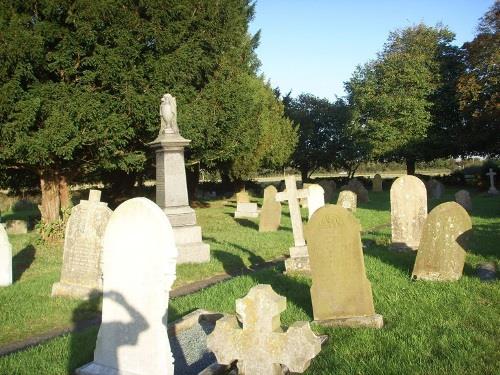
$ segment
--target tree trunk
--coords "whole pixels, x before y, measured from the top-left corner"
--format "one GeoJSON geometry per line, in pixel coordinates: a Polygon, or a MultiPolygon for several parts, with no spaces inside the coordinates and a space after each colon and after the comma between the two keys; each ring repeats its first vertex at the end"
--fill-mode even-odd
{"type": "Polygon", "coordinates": [[[41,203],[39,207],[41,214],[42,221],[45,223],[51,223],[56,221],[59,219],[60,209],[59,182],[59,178],[56,173],[49,171],[42,171],[40,178],[40,184],[42,196],[41,203]]]}
{"type": "Polygon", "coordinates": [[[302,183],[304,183],[308,181],[309,180],[308,178],[308,174],[309,170],[307,169],[302,169],[300,170],[302,183]]]}
{"type": "Polygon", "coordinates": [[[415,159],[406,159],[406,163],[407,173],[409,175],[415,175],[416,161],[415,159]]]}
{"type": "Polygon", "coordinates": [[[66,176],[62,175],[59,175],[59,195],[61,208],[62,212],[70,207],[71,199],[70,191],[68,182],[66,176]]]}

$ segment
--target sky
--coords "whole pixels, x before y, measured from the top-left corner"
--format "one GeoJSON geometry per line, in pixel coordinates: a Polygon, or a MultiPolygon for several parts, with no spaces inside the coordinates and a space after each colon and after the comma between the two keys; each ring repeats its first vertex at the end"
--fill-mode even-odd
{"type": "Polygon", "coordinates": [[[390,31],[410,26],[422,22],[430,26],[440,23],[446,26],[457,35],[454,44],[461,46],[465,42],[473,39],[479,19],[495,1],[492,0],[318,0],[257,0],[255,17],[250,26],[251,34],[261,30],[260,44],[256,51],[262,65],[260,69],[266,79],[270,79],[272,87],[279,87],[283,95],[292,90],[292,97],[304,93],[309,93],[332,100],[337,96],[345,95],[343,83],[349,79],[357,65],[363,64],[376,57],[386,41],[390,31]]]}

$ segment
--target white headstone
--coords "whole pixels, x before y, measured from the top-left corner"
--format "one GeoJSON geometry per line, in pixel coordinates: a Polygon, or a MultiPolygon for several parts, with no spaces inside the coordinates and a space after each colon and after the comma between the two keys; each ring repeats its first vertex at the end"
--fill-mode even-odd
{"type": "Polygon", "coordinates": [[[260,215],[259,214],[257,203],[244,203],[238,202],[237,204],[237,208],[234,215],[235,218],[256,218],[260,215]]]}
{"type": "Polygon", "coordinates": [[[308,215],[308,219],[310,219],[315,211],[325,205],[324,193],[324,189],[318,184],[313,184],[308,186],[308,211],[309,211],[308,215]]]}
{"type": "Polygon", "coordinates": [[[8,238],[8,236],[3,226],[4,225],[0,225],[0,287],[4,286],[8,286],[12,284],[12,248],[8,238]]]}
{"type": "Polygon", "coordinates": [[[115,210],[110,219],[104,236],[103,293],[102,323],[99,332],[94,357],[94,361],[77,370],[77,374],[86,375],[103,374],[170,375],[174,373],[173,360],[165,324],[170,290],[175,278],[175,272],[177,253],[172,228],[166,215],[156,204],[145,198],[134,198],[123,203],[115,210]]]}
{"type": "Polygon", "coordinates": [[[490,177],[490,187],[488,191],[489,194],[498,194],[498,190],[496,189],[494,181],[494,177],[496,174],[491,167],[490,169],[489,167],[489,173],[485,174],[490,177]]]}

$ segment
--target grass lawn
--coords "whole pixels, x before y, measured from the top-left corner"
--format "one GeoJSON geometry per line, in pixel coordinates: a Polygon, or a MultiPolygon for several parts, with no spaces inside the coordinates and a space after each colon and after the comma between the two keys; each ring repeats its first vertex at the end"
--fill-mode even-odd
{"type": "MultiPolygon", "coordinates": [[[[411,282],[410,277],[415,255],[389,252],[386,247],[390,242],[390,227],[381,227],[364,234],[366,268],[373,290],[376,312],[383,315],[386,326],[382,330],[314,328],[329,335],[331,339],[307,372],[311,374],[394,373],[428,374],[445,373],[471,373],[492,374],[497,372],[500,363],[498,343],[500,314],[499,302],[500,290],[498,282],[482,283],[474,274],[475,264],[487,260],[498,261],[498,244],[500,240],[500,199],[479,195],[472,195],[474,210],[472,215],[474,232],[462,279],[454,283],[411,282]]],[[[95,303],[50,298],[51,285],[59,278],[62,250],[60,246],[38,245],[35,234],[11,236],[14,249],[15,284],[0,290],[0,345],[39,334],[95,314],[100,307],[95,303]]],[[[197,209],[197,215],[206,241],[211,245],[212,261],[203,265],[179,265],[177,286],[223,272],[231,273],[287,253],[292,241],[291,227],[287,207],[284,207],[283,228],[277,233],[258,233],[257,220],[235,221],[231,216],[235,206],[233,202],[215,201],[207,208],[197,209]]],[[[199,307],[215,311],[234,312],[234,300],[243,296],[257,283],[267,283],[288,299],[288,309],[282,316],[283,325],[289,325],[297,320],[313,320],[309,292],[310,280],[297,276],[283,276],[280,267],[233,279],[191,295],[174,299],[170,303],[169,320],[174,320],[199,307]]],[[[97,329],[93,328],[80,333],[66,335],[28,350],[0,358],[0,374],[27,374],[31,373],[66,374],[78,366],[91,360],[97,329]]],[[[389,193],[370,193],[371,202],[361,206],[356,214],[365,230],[390,222],[389,193]]],[[[441,201],[430,201],[431,208],[442,201],[453,200],[451,188],[441,201]]]]}

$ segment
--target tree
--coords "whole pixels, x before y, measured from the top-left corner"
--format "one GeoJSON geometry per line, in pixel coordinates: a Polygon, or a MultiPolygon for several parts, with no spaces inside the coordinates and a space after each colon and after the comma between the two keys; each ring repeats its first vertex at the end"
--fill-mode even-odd
{"type": "MultiPolygon", "coordinates": [[[[123,0],[98,1],[78,0],[9,0],[0,3],[0,84],[3,94],[0,100],[0,162],[10,170],[20,169],[38,175],[42,194],[41,214],[45,223],[57,220],[61,203],[66,204],[69,183],[110,176],[127,177],[151,172],[153,155],[147,144],[154,139],[159,129],[158,101],[166,91],[177,97],[180,131],[193,142],[187,156],[187,164],[214,167],[233,162],[246,153],[252,154],[251,143],[259,143],[267,133],[263,130],[266,116],[256,112],[254,108],[275,108],[276,103],[259,106],[263,99],[257,98],[256,91],[262,92],[264,84],[257,76],[258,61],[254,52],[259,37],[248,35],[248,25],[255,8],[248,0],[223,0],[216,2],[181,0],[167,4],[153,0],[134,2],[123,0]],[[254,118],[261,118],[262,122],[249,124],[247,108],[252,108],[254,118]],[[235,98],[230,95],[236,91],[249,93],[235,98]]],[[[281,122],[281,126],[290,130],[292,125],[281,122]]],[[[126,178],[131,184],[135,178],[126,178]]]]}
{"type": "Polygon", "coordinates": [[[430,27],[421,24],[404,29],[392,32],[383,50],[375,60],[357,69],[350,81],[346,85],[349,101],[353,108],[353,119],[365,129],[370,142],[372,157],[379,159],[406,159],[408,174],[414,174],[416,161],[443,156],[450,148],[442,147],[442,142],[447,142],[445,136],[439,136],[448,133],[455,127],[458,120],[453,87],[454,74],[450,73],[451,67],[456,67],[458,53],[450,44],[455,35],[443,27],[430,27]],[[444,113],[454,113],[446,117],[439,115],[444,113]]]}
{"type": "Polygon", "coordinates": [[[471,154],[484,154],[492,156],[500,154],[500,108],[498,104],[500,100],[500,2],[496,1],[481,19],[478,27],[478,31],[473,41],[463,44],[465,70],[458,80],[458,93],[461,113],[463,117],[465,126],[462,132],[461,142],[464,146],[465,152],[471,154]]]}

